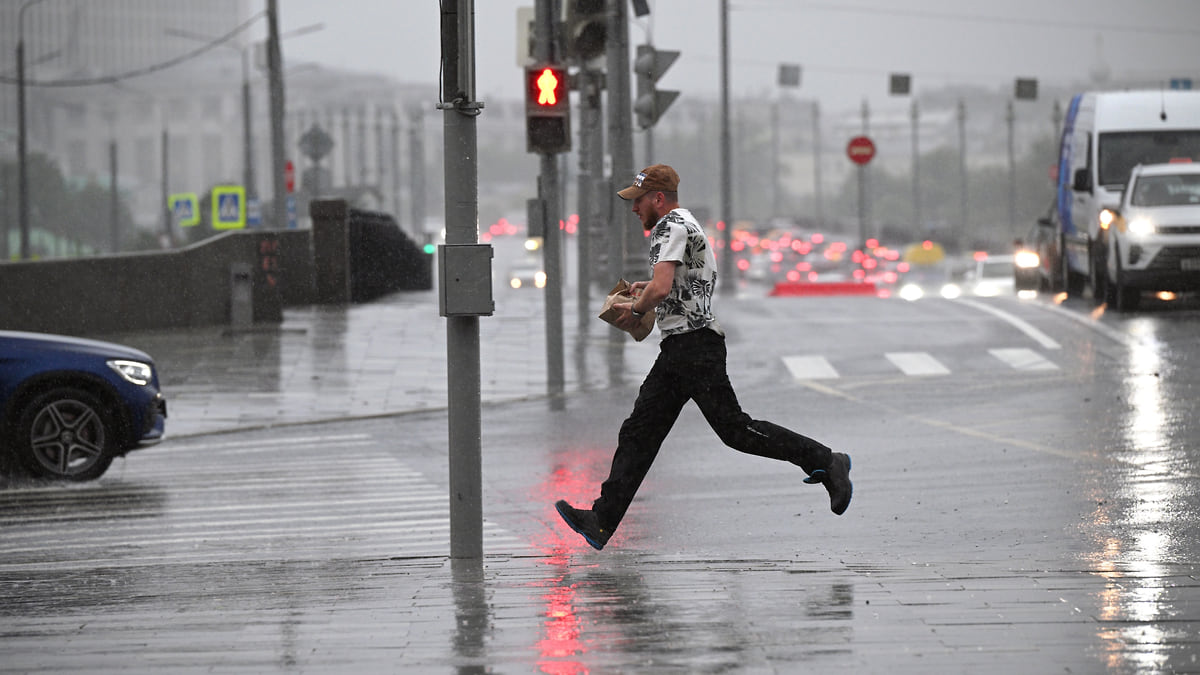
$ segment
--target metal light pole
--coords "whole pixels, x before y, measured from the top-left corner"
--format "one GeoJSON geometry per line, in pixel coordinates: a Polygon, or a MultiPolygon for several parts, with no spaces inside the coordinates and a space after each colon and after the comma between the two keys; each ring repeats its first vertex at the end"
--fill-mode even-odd
{"type": "Polygon", "coordinates": [[[20,244],[20,260],[27,260],[31,258],[29,213],[30,214],[27,158],[28,144],[27,136],[25,62],[23,29],[25,12],[34,5],[44,0],[27,0],[18,10],[18,38],[16,52],[18,79],[18,177],[20,244]]]}
{"type": "Polygon", "coordinates": [[[278,22],[277,0],[268,0],[267,6],[268,20],[267,60],[268,71],[271,132],[273,205],[272,212],[274,229],[282,230],[287,228],[287,195],[285,177],[286,153],[285,154],[284,123],[285,99],[283,77],[283,69],[278,22]]]}
{"type": "Polygon", "coordinates": [[[729,13],[728,0],[721,0],[720,6],[721,92],[721,129],[720,140],[721,184],[721,208],[720,217],[723,222],[721,255],[719,265],[719,276],[727,282],[721,285],[722,295],[733,296],[737,291],[733,273],[733,263],[730,246],[732,237],[733,218],[732,207],[731,143],[729,101],[729,50],[728,19],[729,13]]]}
{"type": "Polygon", "coordinates": [[[915,97],[911,103],[912,184],[912,190],[914,221],[915,228],[918,233],[922,231],[920,175],[919,130],[919,106],[915,97]]]}

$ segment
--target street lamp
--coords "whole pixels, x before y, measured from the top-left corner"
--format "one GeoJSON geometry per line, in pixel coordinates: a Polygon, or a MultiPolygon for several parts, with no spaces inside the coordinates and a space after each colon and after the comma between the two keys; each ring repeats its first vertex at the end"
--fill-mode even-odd
{"type": "Polygon", "coordinates": [[[27,139],[24,44],[23,33],[23,18],[27,9],[44,0],[27,0],[18,10],[18,38],[16,52],[18,79],[18,150],[20,253],[20,260],[30,260],[29,193],[27,161],[27,139]]]}

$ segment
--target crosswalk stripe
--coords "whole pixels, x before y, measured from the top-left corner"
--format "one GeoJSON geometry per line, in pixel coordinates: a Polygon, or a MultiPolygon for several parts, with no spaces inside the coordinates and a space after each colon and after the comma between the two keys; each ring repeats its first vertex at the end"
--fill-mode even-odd
{"type": "Polygon", "coordinates": [[[800,356],[783,356],[784,363],[795,379],[800,380],[823,379],[832,379],[840,377],[838,373],[824,357],[816,355],[804,355],[800,356]]]}
{"type": "Polygon", "coordinates": [[[998,348],[988,350],[992,355],[1017,370],[1057,370],[1058,366],[1033,350],[1026,348],[998,348]]]}
{"type": "Polygon", "coordinates": [[[950,370],[931,355],[924,352],[888,352],[884,356],[905,374],[912,376],[943,375],[949,374],[950,370]]]}

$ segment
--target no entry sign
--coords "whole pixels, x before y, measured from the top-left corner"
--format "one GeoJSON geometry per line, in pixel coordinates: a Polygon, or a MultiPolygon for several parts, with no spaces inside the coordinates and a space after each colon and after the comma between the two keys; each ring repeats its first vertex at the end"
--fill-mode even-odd
{"type": "Polygon", "coordinates": [[[850,160],[859,165],[864,165],[871,161],[875,154],[875,145],[868,136],[858,136],[851,139],[847,146],[846,152],[850,160]]]}

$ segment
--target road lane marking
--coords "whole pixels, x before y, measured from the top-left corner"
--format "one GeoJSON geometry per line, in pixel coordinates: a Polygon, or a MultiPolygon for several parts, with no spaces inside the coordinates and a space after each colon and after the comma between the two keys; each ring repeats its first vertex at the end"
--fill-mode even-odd
{"type": "Polygon", "coordinates": [[[944,366],[931,355],[925,352],[888,352],[884,356],[906,375],[915,376],[945,375],[950,373],[949,369],[944,366]]]}
{"type": "Polygon", "coordinates": [[[960,303],[991,314],[1009,323],[1032,339],[1038,342],[1043,348],[1056,350],[1061,348],[1061,345],[1044,333],[1027,322],[1009,313],[982,303],[967,299],[958,299],[960,303]]]}
{"type": "Polygon", "coordinates": [[[1015,369],[1020,370],[1034,370],[1038,371],[1057,370],[1058,366],[1033,350],[1025,348],[998,348],[988,350],[993,356],[1015,369]]]}
{"type": "Polygon", "coordinates": [[[825,357],[817,355],[803,355],[799,356],[784,356],[783,361],[795,380],[834,379],[839,377],[838,373],[825,357]]]}

